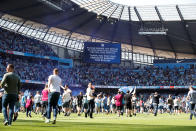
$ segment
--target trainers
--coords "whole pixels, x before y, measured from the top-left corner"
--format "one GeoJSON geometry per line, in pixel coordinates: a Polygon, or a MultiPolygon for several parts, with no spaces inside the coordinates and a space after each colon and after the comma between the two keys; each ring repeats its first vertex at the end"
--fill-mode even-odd
{"type": "Polygon", "coordinates": [[[50,119],[47,119],[46,117],[45,123],[50,123],[50,119]]]}
{"type": "Polygon", "coordinates": [[[56,124],[56,120],[53,120],[52,124],[56,124]]]}
{"type": "Polygon", "coordinates": [[[13,120],[14,123],[17,119],[17,116],[15,116],[13,120]]]}
{"type": "Polygon", "coordinates": [[[8,125],[8,121],[7,120],[4,122],[4,126],[7,126],[8,125]]]}
{"type": "Polygon", "coordinates": [[[17,121],[16,120],[16,117],[14,117],[13,122],[17,121]]]}

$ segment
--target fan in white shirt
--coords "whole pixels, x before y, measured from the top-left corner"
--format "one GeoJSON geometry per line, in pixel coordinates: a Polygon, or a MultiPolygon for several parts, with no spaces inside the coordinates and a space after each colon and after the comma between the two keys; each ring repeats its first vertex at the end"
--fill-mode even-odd
{"type": "Polygon", "coordinates": [[[71,95],[72,91],[69,89],[67,85],[65,85],[64,89],[63,98],[62,96],[63,102],[63,107],[65,114],[63,115],[68,116],[69,116],[71,112],[70,106],[71,100],[71,95]]]}
{"type": "Polygon", "coordinates": [[[39,114],[41,106],[41,96],[39,92],[40,91],[37,91],[35,96],[34,97],[34,101],[36,109],[35,112],[37,114],[39,114]]]}

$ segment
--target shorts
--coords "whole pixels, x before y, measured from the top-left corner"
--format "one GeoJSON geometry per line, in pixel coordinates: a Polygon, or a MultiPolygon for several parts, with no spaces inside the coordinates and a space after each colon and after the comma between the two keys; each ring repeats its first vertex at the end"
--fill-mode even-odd
{"type": "Polygon", "coordinates": [[[104,108],[104,104],[102,102],[101,104],[101,108],[104,108]]]}
{"type": "Polygon", "coordinates": [[[154,109],[154,107],[152,103],[150,106],[150,109],[154,109]]]}
{"type": "Polygon", "coordinates": [[[39,103],[35,103],[35,107],[41,107],[40,101],[39,103]]]}
{"type": "Polygon", "coordinates": [[[88,103],[84,103],[84,109],[88,109],[88,103]]]}
{"type": "Polygon", "coordinates": [[[103,107],[105,111],[108,111],[109,110],[109,106],[106,105],[108,104],[104,104],[103,107]]]}
{"type": "Polygon", "coordinates": [[[82,108],[82,102],[78,102],[77,106],[80,108],[82,108]]]}
{"type": "Polygon", "coordinates": [[[63,103],[63,108],[70,108],[70,101],[66,102],[63,103]]]}
{"type": "Polygon", "coordinates": [[[172,105],[168,105],[168,109],[171,110],[172,110],[173,106],[172,105]]]}
{"type": "Polygon", "coordinates": [[[20,111],[20,106],[16,105],[14,107],[14,113],[16,113],[20,111]]]}
{"type": "Polygon", "coordinates": [[[21,103],[21,107],[24,107],[25,109],[26,103],[21,103]]]}
{"type": "Polygon", "coordinates": [[[117,106],[117,110],[122,110],[122,106],[117,106]]]}
{"type": "Polygon", "coordinates": [[[132,109],[137,109],[136,106],[136,104],[133,104],[132,107],[132,109]]]}
{"type": "Polygon", "coordinates": [[[48,105],[48,101],[43,101],[41,102],[42,104],[41,103],[42,107],[46,107],[48,105]]]}
{"type": "Polygon", "coordinates": [[[112,108],[115,109],[116,107],[116,105],[114,104],[112,104],[112,108]]]}
{"type": "Polygon", "coordinates": [[[99,103],[95,103],[95,107],[97,108],[101,108],[101,105],[99,103]]]}
{"type": "Polygon", "coordinates": [[[159,106],[159,109],[162,110],[163,108],[163,106],[159,106]]]}
{"type": "Polygon", "coordinates": [[[132,107],[131,103],[126,103],[125,105],[125,109],[127,109],[131,110],[132,108],[132,107]]]}
{"type": "Polygon", "coordinates": [[[195,104],[190,104],[190,109],[193,110],[195,109],[195,104]]]}
{"type": "Polygon", "coordinates": [[[109,111],[110,110],[110,106],[108,105],[106,105],[105,110],[105,111],[109,111]]]}
{"type": "Polygon", "coordinates": [[[177,110],[179,109],[179,106],[174,106],[174,109],[177,110]]]}

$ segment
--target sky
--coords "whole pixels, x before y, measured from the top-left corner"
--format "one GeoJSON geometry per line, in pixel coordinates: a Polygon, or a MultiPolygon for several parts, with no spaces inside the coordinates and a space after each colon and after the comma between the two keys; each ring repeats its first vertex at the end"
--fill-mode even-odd
{"type": "Polygon", "coordinates": [[[116,3],[122,4],[125,5],[133,6],[138,5],[168,5],[175,4],[173,5],[179,4],[177,5],[184,4],[191,4],[196,3],[196,0],[110,0],[116,3]]]}

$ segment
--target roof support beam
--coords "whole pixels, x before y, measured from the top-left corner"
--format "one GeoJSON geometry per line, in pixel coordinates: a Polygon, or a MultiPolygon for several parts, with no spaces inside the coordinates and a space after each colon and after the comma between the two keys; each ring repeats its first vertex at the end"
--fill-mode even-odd
{"type": "Polygon", "coordinates": [[[118,18],[119,21],[121,17],[125,6],[122,6],[122,8],[118,18]]]}
{"type": "Polygon", "coordinates": [[[143,24],[143,21],[136,7],[134,5],[134,10],[140,22],[143,24]]]}
{"type": "MultiPolygon", "coordinates": [[[[171,48],[174,53],[175,59],[177,59],[177,54],[174,48],[172,41],[171,41],[169,36],[167,35],[169,34],[165,35],[168,43],[169,44],[171,48]]],[[[156,13],[157,13],[160,20],[160,21],[165,28],[165,24],[161,15],[156,5],[155,7],[156,13]]]]}
{"type": "Polygon", "coordinates": [[[47,31],[46,31],[44,36],[41,40],[43,41],[48,33],[50,29],[51,28],[47,28],[47,31]]]}
{"type": "MultiPolygon", "coordinates": [[[[146,39],[151,47],[153,51],[154,57],[157,56],[154,46],[154,45],[150,37],[149,36],[145,36],[146,39]]],[[[136,7],[134,5],[134,11],[135,11],[138,18],[142,26],[144,25],[144,22],[141,17],[136,7]]]]}
{"type": "Polygon", "coordinates": [[[69,36],[66,44],[65,47],[67,47],[71,37],[73,32],[69,32],[69,36]]]}
{"type": "Polygon", "coordinates": [[[102,1],[98,0],[95,2],[90,2],[86,4],[80,5],[81,8],[84,8],[90,6],[96,5],[100,5],[101,3],[101,5],[107,3],[106,1],[102,1]]]}
{"type": "Polygon", "coordinates": [[[114,5],[115,4],[110,3],[110,4],[111,5],[97,13],[97,15],[101,15],[102,14],[114,5]]]}
{"type": "Polygon", "coordinates": [[[109,2],[105,2],[101,4],[97,4],[95,7],[88,10],[90,12],[104,6],[109,6],[111,4],[109,2]]]}
{"type": "Polygon", "coordinates": [[[129,5],[128,9],[129,21],[131,21],[131,10],[129,5]]]}
{"type": "Polygon", "coordinates": [[[116,11],[119,6],[120,5],[116,5],[116,6],[107,17],[110,18],[115,11],[116,11]]]}
{"type": "Polygon", "coordinates": [[[24,20],[20,27],[19,27],[17,31],[16,29],[16,32],[20,32],[19,31],[24,24],[25,24],[26,20],[24,20]]]}
{"type": "Polygon", "coordinates": [[[132,25],[131,21],[132,23],[131,18],[131,10],[129,5],[128,9],[129,21],[129,30],[128,30],[130,35],[130,39],[131,49],[131,61],[132,67],[134,67],[133,56],[133,40],[132,29],[132,25]]]}
{"type": "Polygon", "coordinates": [[[188,38],[190,46],[192,47],[194,54],[196,54],[196,46],[194,46],[193,41],[189,32],[187,28],[186,29],[187,22],[185,21],[183,16],[177,4],[176,7],[176,8],[182,22],[182,25],[185,32],[188,38]]]}

